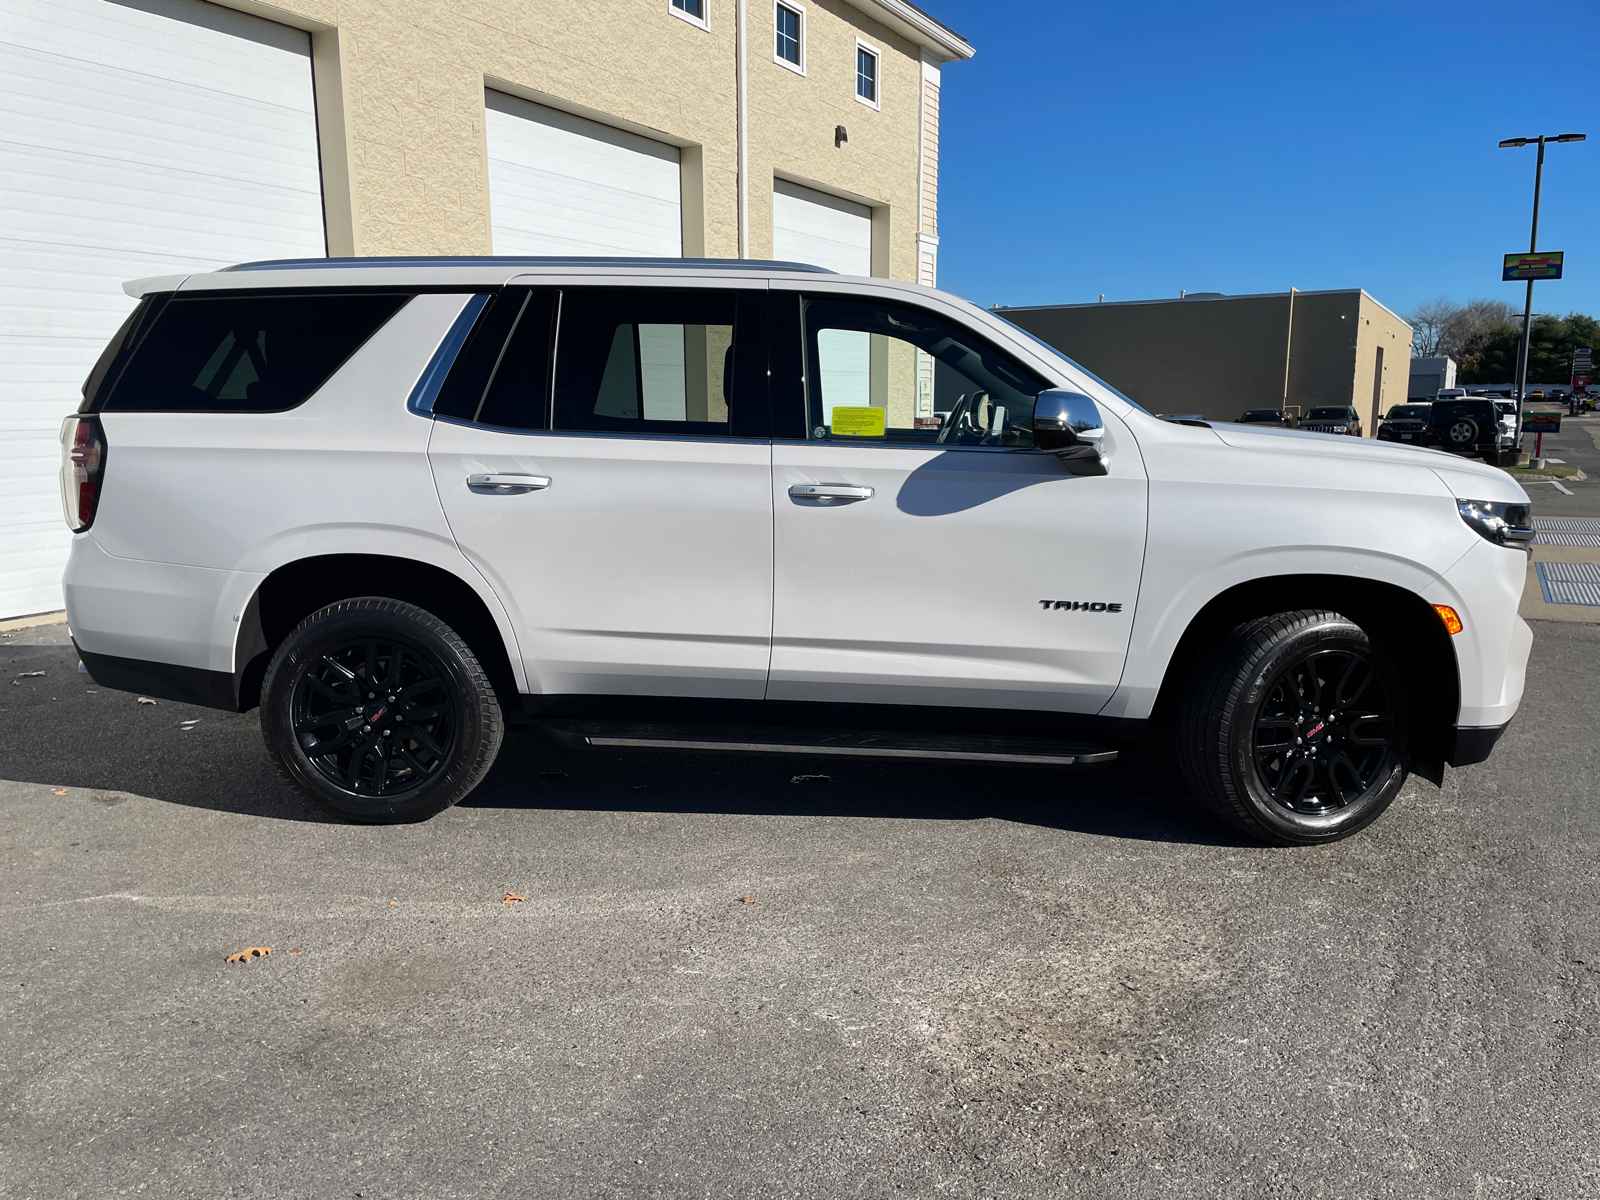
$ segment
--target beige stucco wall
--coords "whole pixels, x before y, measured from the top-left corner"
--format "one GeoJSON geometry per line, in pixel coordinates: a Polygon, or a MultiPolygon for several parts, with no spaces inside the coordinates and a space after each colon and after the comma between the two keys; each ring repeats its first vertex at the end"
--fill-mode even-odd
{"type": "Polygon", "coordinates": [[[1406,402],[1409,382],[1412,330],[1407,323],[1363,293],[1359,313],[1360,323],[1355,368],[1355,403],[1363,418],[1369,436],[1375,436],[1378,420],[1391,406],[1406,402]],[[1378,365],[1380,348],[1382,352],[1380,379],[1378,365]]]}
{"type": "MultiPolygon", "coordinates": [[[[708,30],[681,20],[664,0],[296,0],[271,5],[249,0],[223,2],[312,31],[330,246],[335,255],[491,253],[484,110],[486,86],[552,105],[680,146],[684,168],[685,254],[732,258],[739,253],[737,98],[735,0],[709,0],[708,30]]],[[[924,49],[843,0],[806,0],[806,77],[773,62],[774,15],[771,0],[748,0],[749,256],[772,256],[772,180],[777,175],[868,203],[874,208],[874,274],[916,279],[924,49]],[[881,112],[855,100],[855,49],[858,36],[882,54],[881,112]],[[835,147],[834,127],[843,124],[849,142],[835,147]]]]}
{"type": "Polygon", "coordinates": [[[1372,398],[1377,346],[1384,346],[1385,407],[1403,395],[1409,368],[1409,327],[1361,291],[1296,293],[1293,303],[1293,336],[1291,342],[1289,294],[1001,310],[999,314],[1041,337],[1154,412],[1194,412],[1216,420],[1234,420],[1245,410],[1283,406],[1287,365],[1287,407],[1303,414],[1312,407],[1353,404],[1363,416],[1364,433],[1373,436],[1372,398]]]}

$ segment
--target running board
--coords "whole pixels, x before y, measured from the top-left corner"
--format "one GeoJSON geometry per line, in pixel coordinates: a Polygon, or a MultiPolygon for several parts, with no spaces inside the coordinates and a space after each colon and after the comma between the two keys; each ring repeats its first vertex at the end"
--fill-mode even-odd
{"type": "Polygon", "coordinates": [[[658,722],[539,720],[532,723],[563,744],[578,746],[841,756],[1005,763],[1050,766],[1108,765],[1117,759],[1117,751],[1096,744],[1041,738],[979,735],[970,736],[776,726],[689,724],[658,722]]]}

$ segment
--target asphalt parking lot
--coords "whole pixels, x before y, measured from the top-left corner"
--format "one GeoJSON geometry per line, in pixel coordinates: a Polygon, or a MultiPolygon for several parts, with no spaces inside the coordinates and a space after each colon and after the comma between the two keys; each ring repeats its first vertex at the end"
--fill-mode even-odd
{"type": "Polygon", "coordinates": [[[1600,760],[1592,709],[1600,627],[1541,622],[1524,712],[1490,763],[1450,774],[1443,790],[1413,783],[1378,827],[1336,847],[1289,851],[1248,845],[1191,813],[1183,794],[1153,775],[562,750],[519,735],[471,801],[423,826],[367,829],[326,820],[271,773],[254,719],[105,692],[80,675],[60,625],[0,640],[0,861],[4,861],[0,954],[0,1195],[23,1197],[1021,1196],[1578,1197],[1600,1194],[1600,1039],[1600,760]],[[226,956],[258,945],[272,956],[232,966],[226,956]]]}

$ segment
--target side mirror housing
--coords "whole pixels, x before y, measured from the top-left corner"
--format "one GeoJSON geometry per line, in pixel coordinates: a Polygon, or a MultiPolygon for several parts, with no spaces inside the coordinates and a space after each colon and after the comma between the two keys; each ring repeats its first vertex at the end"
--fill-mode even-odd
{"type": "Polygon", "coordinates": [[[1091,398],[1082,394],[1058,389],[1051,389],[1040,393],[1036,400],[1033,422],[1034,443],[1037,448],[1058,455],[1072,473],[1080,475],[1106,475],[1102,452],[1104,425],[1097,406],[1091,398]]]}

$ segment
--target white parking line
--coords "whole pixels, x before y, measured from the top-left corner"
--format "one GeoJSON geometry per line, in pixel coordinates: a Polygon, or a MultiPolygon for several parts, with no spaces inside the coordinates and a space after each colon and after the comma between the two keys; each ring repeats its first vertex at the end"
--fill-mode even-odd
{"type": "Polygon", "coordinates": [[[1575,495],[1567,488],[1558,480],[1551,480],[1550,483],[1563,493],[1570,496],[1575,495]]]}

